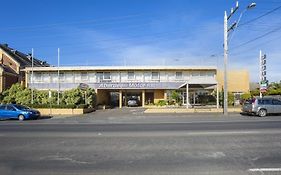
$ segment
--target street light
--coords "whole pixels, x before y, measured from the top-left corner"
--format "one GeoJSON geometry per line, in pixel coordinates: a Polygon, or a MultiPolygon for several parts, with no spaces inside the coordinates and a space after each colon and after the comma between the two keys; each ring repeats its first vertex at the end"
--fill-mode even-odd
{"type": "MultiPolygon", "coordinates": [[[[241,19],[244,12],[249,9],[256,7],[256,3],[251,3],[251,4],[247,6],[247,8],[242,11],[239,18],[237,22],[234,22],[228,29],[228,21],[237,10],[238,10],[239,7],[238,0],[234,9],[232,7],[231,10],[230,15],[227,15],[227,13],[225,10],[224,19],[224,106],[223,111],[224,115],[228,115],[228,93],[227,76],[227,72],[228,52],[228,32],[235,29],[238,25],[241,19]]],[[[232,36],[230,39],[234,36],[232,34],[232,36]]]]}

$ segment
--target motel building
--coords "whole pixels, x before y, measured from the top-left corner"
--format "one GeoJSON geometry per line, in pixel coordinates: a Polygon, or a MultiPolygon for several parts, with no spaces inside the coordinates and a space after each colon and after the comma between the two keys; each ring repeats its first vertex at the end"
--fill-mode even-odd
{"type": "Polygon", "coordinates": [[[207,95],[216,92],[216,107],[219,108],[218,99],[218,94],[219,88],[217,80],[216,80],[217,68],[212,66],[83,66],[79,67],[30,67],[25,69],[26,73],[26,87],[42,90],[51,90],[62,91],[78,87],[81,83],[86,84],[91,88],[95,90],[97,95],[97,104],[102,105],[113,105],[121,107],[126,106],[128,99],[133,98],[137,99],[142,107],[153,103],[156,104],[161,100],[167,100],[173,90],[177,90],[181,96],[183,105],[189,108],[197,104],[196,97],[203,94],[207,95]]]}

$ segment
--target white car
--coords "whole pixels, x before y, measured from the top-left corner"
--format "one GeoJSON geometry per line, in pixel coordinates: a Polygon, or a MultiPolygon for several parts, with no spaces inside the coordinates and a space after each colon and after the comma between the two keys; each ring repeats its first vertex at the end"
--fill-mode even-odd
{"type": "Polygon", "coordinates": [[[139,106],[138,101],[137,99],[129,99],[127,105],[130,107],[135,106],[139,106]]]}

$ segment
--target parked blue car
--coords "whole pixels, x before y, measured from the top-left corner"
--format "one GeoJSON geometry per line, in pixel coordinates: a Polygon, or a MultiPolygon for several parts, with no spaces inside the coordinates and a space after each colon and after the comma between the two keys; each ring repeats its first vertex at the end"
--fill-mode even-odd
{"type": "Polygon", "coordinates": [[[40,112],[37,110],[32,109],[28,107],[22,105],[12,104],[3,104],[5,105],[0,105],[0,119],[17,119],[21,121],[25,120],[26,119],[37,119],[39,116],[40,118],[40,112]]]}

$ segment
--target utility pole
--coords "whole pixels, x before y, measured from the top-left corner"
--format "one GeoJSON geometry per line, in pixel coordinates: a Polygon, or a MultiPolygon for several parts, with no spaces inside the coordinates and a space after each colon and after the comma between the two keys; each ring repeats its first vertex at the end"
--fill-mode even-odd
{"type": "Polygon", "coordinates": [[[31,60],[32,64],[31,75],[31,103],[32,105],[34,103],[33,98],[34,100],[34,96],[33,83],[33,72],[34,60],[33,56],[34,57],[33,49],[32,47],[31,60]]]}
{"type": "Polygon", "coordinates": [[[229,27],[231,28],[228,28],[228,21],[234,13],[238,10],[239,6],[238,1],[236,3],[236,7],[234,9],[232,8],[229,16],[227,16],[227,12],[225,10],[224,19],[224,106],[223,111],[224,115],[228,115],[228,74],[227,76],[228,71],[227,67],[228,61],[228,33],[230,30],[234,30],[234,29],[237,25],[237,23],[236,22],[229,27]]]}
{"type": "MultiPolygon", "coordinates": [[[[259,63],[260,61],[260,82],[259,83],[261,89],[262,79],[262,52],[260,49],[259,63]]],[[[260,98],[262,98],[262,93],[260,88],[260,98]]]]}
{"type": "Polygon", "coordinates": [[[223,111],[224,115],[228,115],[228,96],[227,91],[228,93],[227,88],[227,70],[228,54],[228,20],[227,13],[225,10],[224,19],[224,106],[223,111]]]}
{"type": "Polygon", "coordinates": [[[58,47],[58,92],[57,103],[59,106],[60,102],[60,73],[59,69],[60,65],[60,50],[58,47]]]}
{"type": "Polygon", "coordinates": [[[224,19],[224,88],[223,86],[224,92],[224,106],[223,111],[224,115],[228,115],[228,74],[227,76],[228,68],[227,69],[228,61],[228,34],[229,32],[234,30],[238,25],[244,12],[255,7],[256,7],[256,3],[252,3],[249,5],[248,5],[246,9],[242,11],[238,20],[238,22],[235,21],[228,29],[228,21],[232,16],[238,9],[239,8],[239,4],[237,0],[235,8],[231,8],[231,10],[229,16],[228,16],[226,11],[225,10],[224,19]]]}

